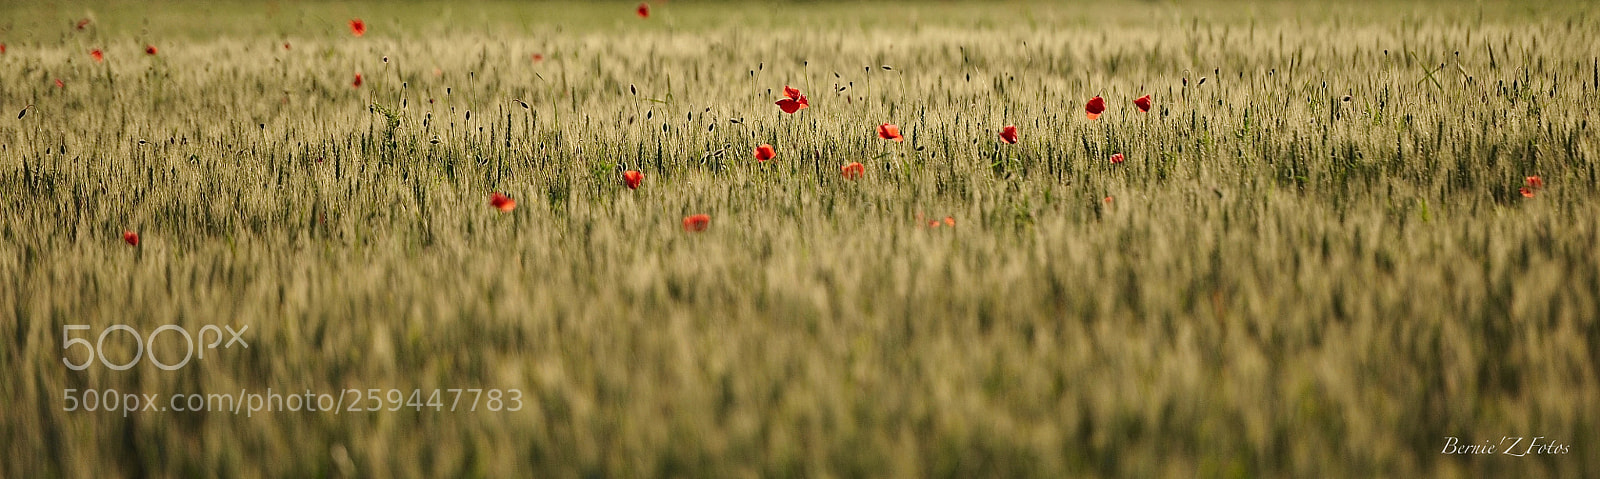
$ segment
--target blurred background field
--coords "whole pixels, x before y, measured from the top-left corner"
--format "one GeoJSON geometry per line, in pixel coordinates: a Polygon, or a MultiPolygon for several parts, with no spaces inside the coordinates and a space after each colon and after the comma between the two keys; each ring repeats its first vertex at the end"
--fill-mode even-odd
{"type": "MultiPolygon", "coordinates": [[[[1600,104],[1600,14],[1591,3],[1190,2],[1062,3],[725,3],[670,0],[639,17],[636,3],[7,2],[1,8],[0,148],[0,477],[202,476],[1193,477],[1316,476],[1593,477],[1600,474],[1600,226],[1594,112],[1600,104]],[[220,413],[63,411],[63,389],[203,393],[276,390],[518,388],[527,406],[518,412],[220,413]],[[63,367],[63,324],[134,327],[248,325],[249,349],[226,351],[176,371],[63,367]],[[1476,442],[1536,435],[1571,446],[1564,455],[1441,455],[1448,436],[1476,442]],[[811,107],[789,115],[774,106],[786,84],[802,89],[811,107]],[[1101,95],[1109,108],[1098,121],[1085,118],[1084,103],[1101,95]],[[706,232],[683,232],[682,217],[709,214],[706,232]],[[900,125],[903,144],[877,138],[879,123],[900,125]],[[518,201],[510,213],[489,206],[492,191],[518,201]],[[637,191],[622,186],[622,170],[644,172],[637,191]],[[998,141],[1002,125],[1018,126],[1018,144],[998,141]],[[848,162],[865,164],[861,180],[840,177],[848,162]],[[758,163],[750,152],[771,143],[777,158],[758,163]],[[1131,102],[1145,94],[1154,106],[1143,114],[1131,102]]],[[[109,339],[107,356],[129,358],[134,346],[109,339]]],[[[145,354],[182,355],[175,341],[145,354]]]]}

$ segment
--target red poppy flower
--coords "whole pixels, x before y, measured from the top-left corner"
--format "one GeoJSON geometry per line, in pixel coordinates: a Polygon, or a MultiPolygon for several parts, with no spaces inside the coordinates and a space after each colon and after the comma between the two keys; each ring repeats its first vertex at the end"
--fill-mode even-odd
{"type": "Polygon", "coordinates": [[[544,59],[544,55],[538,53],[535,53],[531,55],[531,60],[536,63],[538,62],[542,62],[544,59]]]}
{"type": "Polygon", "coordinates": [[[360,18],[349,20],[349,27],[352,34],[358,37],[363,36],[366,32],[366,25],[360,18]]]}
{"type": "Polygon", "coordinates": [[[636,14],[641,18],[648,18],[650,14],[650,8],[648,3],[640,3],[636,9],[636,14]]]}
{"type": "Polygon", "coordinates": [[[937,228],[941,225],[940,221],[936,220],[933,220],[928,222],[928,228],[937,228]]]}
{"type": "Polygon", "coordinates": [[[863,177],[865,170],[864,165],[858,162],[852,162],[841,167],[841,174],[846,179],[855,179],[863,177]]]}
{"type": "Polygon", "coordinates": [[[1085,110],[1088,118],[1092,120],[1099,118],[1101,114],[1105,111],[1105,101],[1099,96],[1094,97],[1086,103],[1085,110]]]}
{"type": "Polygon", "coordinates": [[[360,88],[364,83],[362,74],[356,73],[353,80],[352,84],[353,88],[360,88]]]}
{"type": "Polygon", "coordinates": [[[1149,94],[1141,97],[1134,100],[1134,104],[1136,105],[1141,112],[1148,112],[1152,106],[1149,94]]]}
{"type": "Polygon", "coordinates": [[[1519,188],[1519,193],[1524,197],[1529,198],[1533,198],[1539,190],[1543,188],[1544,182],[1540,176],[1529,176],[1525,178],[1525,184],[1526,186],[1519,188]]]}
{"type": "Polygon", "coordinates": [[[283,44],[283,48],[287,51],[291,49],[291,46],[289,42],[284,42],[283,44]]]}
{"type": "Polygon", "coordinates": [[[943,221],[946,226],[951,227],[955,226],[955,221],[953,217],[947,216],[943,221]]]}
{"type": "Polygon", "coordinates": [[[64,88],[65,85],[64,85],[63,81],[59,79],[55,79],[54,81],[54,85],[59,88],[64,88]]]}
{"type": "Polygon", "coordinates": [[[1114,164],[1120,164],[1125,160],[1124,155],[1120,153],[1117,153],[1110,156],[1110,162],[1114,164]]]}
{"type": "Polygon", "coordinates": [[[490,201],[491,206],[503,212],[509,212],[515,209],[516,205],[516,201],[498,192],[496,192],[491,194],[490,201]]]}
{"type": "Polygon", "coordinates": [[[1112,196],[1107,196],[1102,200],[1105,204],[1109,205],[1113,203],[1114,199],[1112,196]]]}
{"type": "Polygon", "coordinates": [[[148,55],[157,55],[157,48],[152,45],[147,45],[144,52],[148,55]]]}
{"type": "Polygon", "coordinates": [[[91,23],[90,19],[85,18],[76,23],[76,30],[83,30],[91,23]]]}
{"type": "Polygon", "coordinates": [[[774,103],[786,113],[792,114],[801,109],[808,108],[809,104],[807,97],[801,94],[800,90],[786,85],[784,88],[784,98],[774,103]]]}
{"type": "Polygon", "coordinates": [[[1013,125],[1004,126],[999,134],[1002,141],[1008,144],[1013,144],[1017,143],[1018,139],[1017,127],[1013,125]]]}
{"type": "Polygon", "coordinates": [[[775,158],[776,154],[775,149],[769,144],[761,144],[754,151],[754,157],[759,161],[766,161],[775,158]]]}
{"type": "Polygon", "coordinates": [[[903,138],[897,125],[889,123],[885,123],[877,126],[877,133],[880,138],[884,139],[893,140],[897,142],[903,142],[903,138]]]}
{"type": "Polygon", "coordinates": [[[706,214],[697,214],[688,216],[682,219],[682,226],[684,230],[690,232],[701,232],[706,230],[709,226],[710,216],[706,214]]]}
{"type": "Polygon", "coordinates": [[[130,231],[124,231],[122,235],[124,242],[131,246],[138,246],[139,242],[139,237],[137,233],[130,231]]]}
{"type": "Polygon", "coordinates": [[[628,170],[623,173],[623,180],[625,185],[630,189],[636,189],[641,183],[643,179],[643,175],[640,171],[632,170],[628,170]]]}
{"type": "Polygon", "coordinates": [[[6,52],[6,44],[2,43],[0,43],[0,54],[5,54],[6,52]]]}
{"type": "Polygon", "coordinates": [[[99,49],[92,49],[90,55],[94,61],[99,62],[103,62],[103,52],[99,49]]]}

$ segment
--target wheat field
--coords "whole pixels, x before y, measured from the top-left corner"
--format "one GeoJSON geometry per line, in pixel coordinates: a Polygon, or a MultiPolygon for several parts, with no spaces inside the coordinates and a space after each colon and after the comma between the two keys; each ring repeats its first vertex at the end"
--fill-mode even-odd
{"type": "Polygon", "coordinates": [[[1590,477],[1600,475],[1600,124],[1600,12],[1591,3],[1133,2],[1089,5],[1015,2],[761,3],[680,1],[637,3],[12,2],[0,6],[0,111],[0,176],[0,477],[212,476],[861,477],[1590,477]],[[381,411],[110,411],[109,397],[268,391],[380,397],[381,411]],[[209,325],[242,331],[249,348],[216,349],[172,371],[133,357],[178,359],[190,344],[156,329],[169,325],[196,334],[209,325]],[[518,411],[429,406],[429,392],[470,387],[521,395],[518,411]],[[1501,444],[1508,436],[1558,446],[1530,453],[1444,454],[1454,444],[1501,444]],[[801,90],[809,107],[787,114],[778,106],[787,85],[801,90]],[[391,411],[388,390],[425,397],[391,411]],[[898,125],[904,142],[879,138],[883,123],[898,125]],[[1095,96],[1106,104],[1098,120],[1085,113],[1095,96]],[[87,390],[112,394],[88,411],[87,390]],[[707,215],[703,232],[686,218],[707,215]]]}

